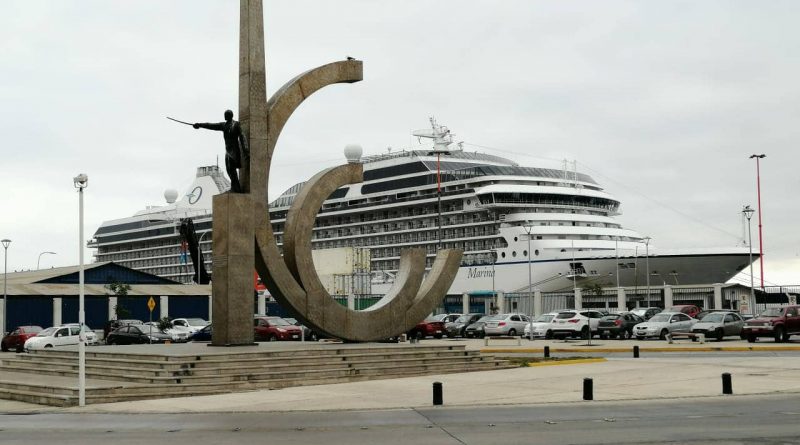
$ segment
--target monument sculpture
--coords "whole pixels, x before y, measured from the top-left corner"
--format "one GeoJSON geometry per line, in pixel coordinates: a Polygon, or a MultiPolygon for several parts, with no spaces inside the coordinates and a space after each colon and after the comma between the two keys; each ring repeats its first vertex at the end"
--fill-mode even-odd
{"type": "Polygon", "coordinates": [[[249,152],[247,140],[241,130],[240,122],[233,120],[233,111],[227,109],[224,113],[225,122],[215,123],[193,123],[193,128],[197,129],[201,128],[210,130],[221,131],[224,137],[226,154],[225,159],[226,170],[231,182],[231,191],[235,193],[243,193],[244,191],[240,183],[237,169],[245,169],[249,168],[249,152]]]}
{"type": "Polygon", "coordinates": [[[463,252],[458,249],[443,249],[438,252],[431,269],[425,278],[425,250],[408,248],[401,253],[400,267],[394,284],[387,294],[369,309],[358,311],[349,309],[335,301],[324,289],[315,270],[311,255],[311,241],[314,222],[323,201],[340,186],[363,181],[363,166],[356,158],[344,165],[326,169],[310,179],[298,194],[287,215],[282,255],[275,241],[267,204],[270,163],[279,135],[292,113],[308,97],[323,87],[338,83],[353,83],[363,80],[362,62],[353,58],[320,66],[297,76],[282,87],[267,102],[262,0],[240,0],[239,117],[243,139],[249,141],[250,165],[243,162],[241,172],[243,193],[227,193],[213,197],[213,345],[234,345],[251,344],[253,340],[252,322],[253,306],[252,271],[253,265],[273,297],[308,327],[331,336],[352,341],[371,341],[384,339],[407,331],[438,306],[455,278],[463,252]]]}

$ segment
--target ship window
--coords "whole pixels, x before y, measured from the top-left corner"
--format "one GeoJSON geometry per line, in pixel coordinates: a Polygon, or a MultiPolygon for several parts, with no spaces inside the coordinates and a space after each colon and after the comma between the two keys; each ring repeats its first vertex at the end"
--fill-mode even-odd
{"type": "Polygon", "coordinates": [[[523,256],[527,256],[528,255],[528,251],[526,250],[524,250],[522,254],[523,256]]]}
{"type": "Polygon", "coordinates": [[[506,256],[505,252],[501,252],[501,257],[503,258],[507,257],[506,256]]]}
{"type": "Polygon", "coordinates": [[[539,255],[539,251],[537,248],[534,252],[534,253],[537,257],[539,255]]]}
{"type": "Polygon", "coordinates": [[[518,237],[514,237],[514,241],[517,242],[518,241],[518,237]]]}
{"type": "Polygon", "coordinates": [[[516,251],[512,251],[512,257],[516,257],[517,253],[516,255],[516,251]]]}

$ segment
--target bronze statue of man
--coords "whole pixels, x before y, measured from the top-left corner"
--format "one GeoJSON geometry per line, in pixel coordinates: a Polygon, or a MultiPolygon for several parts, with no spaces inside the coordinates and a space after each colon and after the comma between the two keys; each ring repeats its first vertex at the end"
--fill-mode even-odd
{"type": "Polygon", "coordinates": [[[243,193],[244,191],[240,183],[237,168],[241,168],[249,165],[249,150],[246,139],[241,129],[240,122],[233,120],[233,112],[227,109],[224,114],[225,122],[215,123],[194,123],[193,128],[197,129],[201,128],[223,132],[226,152],[225,160],[226,170],[231,182],[231,191],[234,193],[243,193]]]}

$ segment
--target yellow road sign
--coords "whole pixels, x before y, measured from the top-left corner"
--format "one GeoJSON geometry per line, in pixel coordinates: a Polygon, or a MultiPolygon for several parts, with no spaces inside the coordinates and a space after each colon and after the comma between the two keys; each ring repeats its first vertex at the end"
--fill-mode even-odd
{"type": "Polygon", "coordinates": [[[148,308],[151,313],[154,309],[156,305],[155,301],[153,297],[150,297],[147,304],[148,308]]]}

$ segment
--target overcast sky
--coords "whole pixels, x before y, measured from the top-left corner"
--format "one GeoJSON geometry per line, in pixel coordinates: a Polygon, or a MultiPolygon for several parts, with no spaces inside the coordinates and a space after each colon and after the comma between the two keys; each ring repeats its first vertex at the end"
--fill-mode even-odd
{"type": "MultiPolygon", "coordinates": [[[[765,153],[761,171],[766,282],[800,285],[798,138],[800,110],[800,2],[637,1],[303,1],[265,2],[267,85],[270,94],[301,71],[349,56],[364,60],[364,82],[328,87],[307,100],[289,122],[276,149],[270,186],[271,197],[321,169],[343,162],[342,148],[349,143],[360,143],[368,154],[418,146],[410,131],[427,127],[430,115],[449,127],[466,148],[508,157],[523,165],[561,168],[560,159],[573,160],[622,202],[622,224],[652,238],[652,245],[665,248],[734,246],[742,242],[741,206],[756,203],[756,165],[750,154],[765,153]]],[[[221,136],[169,122],[166,115],[189,121],[221,121],[225,108],[238,109],[238,1],[45,1],[5,1],[0,19],[0,132],[3,136],[0,237],[13,240],[8,252],[8,270],[35,268],[40,251],[56,251],[41,258],[41,267],[78,264],[78,199],[71,178],[84,171],[90,178],[85,194],[87,240],[104,220],[129,216],[148,205],[162,205],[165,188],[184,189],[193,179],[196,166],[214,164],[223,151],[221,136]]],[[[753,220],[753,238],[757,250],[757,215],[753,220]]]]}

